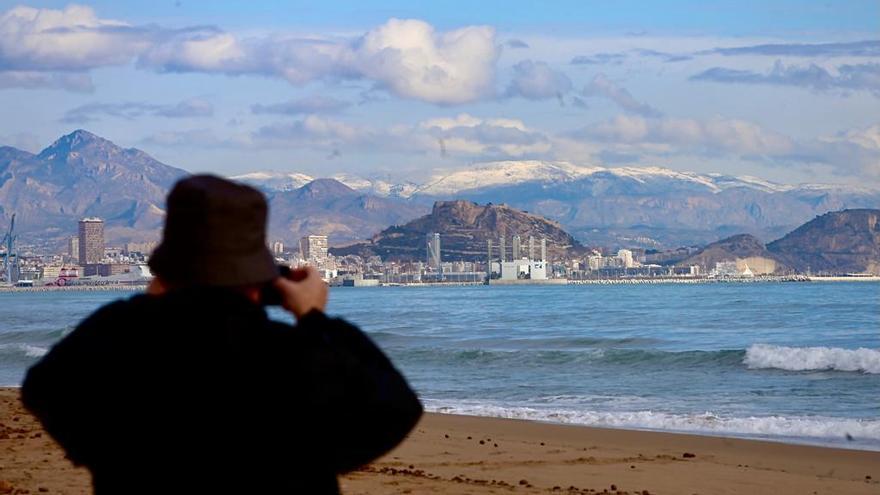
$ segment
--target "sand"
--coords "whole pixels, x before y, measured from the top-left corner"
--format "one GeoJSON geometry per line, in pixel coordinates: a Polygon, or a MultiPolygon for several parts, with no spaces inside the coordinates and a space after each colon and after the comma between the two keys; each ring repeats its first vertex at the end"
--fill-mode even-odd
{"type": "MultiPolygon", "coordinates": [[[[368,467],[341,477],[340,482],[344,494],[423,493],[450,494],[613,493],[640,494],[880,494],[880,453],[702,436],[556,425],[524,421],[436,414],[428,414],[401,446],[368,467]]],[[[89,473],[68,463],[60,449],[20,405],[17,389],[0,389],[0,493],[51,493],[82,494],[91,492],[89,473]]]]}

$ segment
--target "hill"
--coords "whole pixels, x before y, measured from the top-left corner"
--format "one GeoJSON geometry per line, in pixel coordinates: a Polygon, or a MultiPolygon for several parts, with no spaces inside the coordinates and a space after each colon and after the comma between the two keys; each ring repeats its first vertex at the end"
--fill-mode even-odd
{"type": "Polygon", "coordinates": [[[767,247],[768,251],[802,272],[823,273],[867,273],[880,274],[880,209],[854,209],[829,213],[822,215],[803,225],[782,238],[771,243],[767,247]]]}
{"type": "Polygon", "coordinates": [[[741,270],[747,266],[755,274],[773,274],[786,268],[774,254],[769,252],[763,243],[755,237],[749,234],[740,234],[717,241],[706,246],[692,256],[677,264],[683,266],[697,265],[701,267],[704,274],[715,268],[717,262],[736,261],[741,270]]]}
{"type": "Polygon", "coordinates": [[[530,214],[505,205],[480,205],[472,202],[460,201],[441,201],[434,204],[431,213],[403,225],[392,226],[373,236],[369,242],[334,250],[334,254],[374,254],[384,258],[405,259],[424,259],[426,255],[426,234],[437,232],[441,233],[441,252],[443,261],[484,259],[487,251],[487,241],[491,238],[497,247],[501,235],[505,237],[509,250],[514,235],[521,235],[524,247],[529,236],[533,236],[538,242],[545,237],[547,241],[548,257],[552,259],[582,251],[583,247],[557,223],[537,215],[530,214]]]}

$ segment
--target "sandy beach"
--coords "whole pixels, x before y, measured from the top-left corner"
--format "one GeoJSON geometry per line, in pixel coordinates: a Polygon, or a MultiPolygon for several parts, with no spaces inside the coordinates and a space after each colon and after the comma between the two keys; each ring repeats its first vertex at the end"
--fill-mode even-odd
{"type": "MultiPolygon", "coordinates": [[[[437,493],[442,494],[525,493],[714,494],[880,494],[880,453],[702,436],[568,426],[525,421],[436,414],[428,414],[401,446],[371,465],[340,478],[343,494],[372,494],[437,493]]],[[[49,493],[82,494],[91,492],[89,473],[68,463],[63,453],[19,403],[17,388],[0,388],[0,494],[49,493]]]]}

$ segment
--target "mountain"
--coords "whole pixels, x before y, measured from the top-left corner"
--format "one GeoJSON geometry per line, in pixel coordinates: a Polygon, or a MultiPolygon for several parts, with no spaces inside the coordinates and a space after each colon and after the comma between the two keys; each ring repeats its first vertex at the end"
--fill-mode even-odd
{"type": "Polygon", "coordinates": [[[297,242],[303,235],[314,234],[328,235],[331,244],[344,243],[368,238],[372,234],[389,225],[403,223],[425,213],[429,209],[420,204],[375,196],[359,192],[334,179],[316,179],[297,189],[272,192],[268,194],[270,206],[269,235],[286,243],[297,242]]]}
{"type": "MultiPolygon", "coordinates": [[[[412,182],[403,182],[399,183],[375,178],[366,178],[349,174],[335,174],[330,177],[357,191],[383,197],[398,198],[409,198],[421,186],[412,182]]],[[[293,190],[303,186],[315,178],[305,174],[293,172],[260,171],[231,176],[230,179],[246,183],[258,188],[268,193],[293,190]]]]}
{"type": "Polygon", "coordinates": [[[746,265],[754,274],[771,274],[784,270],[785,266],[775,254],[768,251],[764,244],[754,236],[747,234],[739,234],[710,244],[706,246],[692,256],[677,264],[681,266],[697,265],[706,273],[715,268],[717,262],[736,261],[743,269],[746,265]]]}
{"type": "Polygon", "coordinates": [[[272,171],[259,171],[229,177],[229,179],[251,185],[267,192],[288,191],[300,188],[305,185],[314,180],[314,178],[308,175],[300,173],[288,173],[272,171]]]}
{"type": "Polygon", "coordinates": [[[413,199],[425,194],[428,200],[444,199],[453,196],[478,202],[502,202],[558,221],[579,240],[591,244],[617,246],[671,247],[706,243],[718,238],[745,232],[764,238],[776,238],[817,215],[828,211],[858,207],[877,207],[880,203],[880,191],[847,187],[812,185],[793,186],[776,184],[756,178],[679,172],[661,168],[618,168],[582,167],[563,162],[497,162],[480,165],[439,177],[416,193],[413,199]]]}
{"type": "MultiPolygon", "coordinates": [[[[681,172],[659,167],[636,168],[632,167],[612,168],[579,165],[556,161],[501,161],[477,164],[464,169],[435,174],[421,184],[338,175],[333,177],[357,190],[385,197],[402,198],[428,206],[436,201],[465,199],[480,203],[503,203],[556,220],[577,238],[592,245],[657,248],[704,244],[720,238],[744,232],[763,238],[778,238],[817,215],[836,210],[880,206],[880,190],[828,185],[784,185],[753,177],[681,172]]],[[[266,190],[283,187],[267,179],[248,179],[266,190]]]]}
{"type": "MultiPolygon", "coordinates": [[[[6,224],[15,212],[17,230],[26,239],[56,240],[76,234],[78,220],[86,215],[104,218],[106,238],[112,242],[158,238],[164,215],[166,195],[175,182],[189,172],[163,164],[138,149],[124,149],[107,140],[83,130],[78,130],[62,137],[37,155],[10,147],[0,147],[0,212],[6,224]]],[[[267,195],[270,205],[270,238],[292,243],[305,234],[327,234],[332,242],[347,242],[364,239],[391,224],[402,223],[430,211],[428,205],[381,197],[354,190],[338,181],[330,179],[313,179],[302,174],[286,174],[282,177],[263,173],[239,175],[242,181],[267,181],[275,186],[267,195]]]]}
{"type": "Polygon", "coordinates": [[[867,273],[880,274],[880,209],[854,209],[824,214],[801,226],[782,238],[771,243],[766,247],[769,251],[800,271],[816,273],[826,272],[833,273],[867,273]]]}
{"type": "Polygon", "coordinates": [[[0,148],[0,210],[5,224],[15,212],[19,231],[30,237],[47,238],[73,235],[77,228],[76,221],[85,216],[97,216],[106,219],[108,236],[126,239],[143,237],[145,233],[153,234],[163,221],[165,196],[170,186],[187,172],[158,162],[144,152],[134,148],[124,149],[107,140],[83,130],[77,130],[62,137],[36,155],[9,147],[0,148]]]}
{"type": "Polygon", "coordinates": [[[369,242],[334,250],[335,254],[379,255],[384,258],[411,259],[424,259],[426,248],[426,234],[437,232],[441,234],[441,252],[443,261],[484,259],[487,251],[487,241],[491,238],[497,247],[501,235],[505,237],[508,249],[512,246],[512,237],[517,234],[521,236],[524,251],[529,235],[536,239],[536,248],[542,237],[547,240],[548,258],[557,258],[583,250],[582,246],[557,223],[536,215],[530,214],[505,205],[480,205],[470,201],[437,201],[429,214],[404,224],[390,227],[372,237],[369,242]]]}

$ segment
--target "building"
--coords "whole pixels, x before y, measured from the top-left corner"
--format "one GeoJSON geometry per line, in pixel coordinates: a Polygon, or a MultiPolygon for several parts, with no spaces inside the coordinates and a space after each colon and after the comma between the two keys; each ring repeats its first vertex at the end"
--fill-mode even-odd
{"type": "Polygon", "coordinates": [[[428,267],[438,271],[441,267],[440,235],[439,233],[428,233],[426,236],[426,245],[427,257],[426,262],[428,267]]]}
{"type": "Polygon", "coordinates": [[[104,259],[104,222],[99,218],[83,218],[79,223],[78,239],[79,257],[79,263],[83,265],[98,264],[104,259]]]}
{"type": "Polygon", "coordinates": [[[135,253],[139,253],[142,255],[149,255],[155,248],[159,244],[155,241],[148,241],[146,242],[132,242],[126,243],[123,247],[122,254],[129,256],[135,253]]]}
{"type": "Polygon", "coordinates": [[[631,268],[634,266],[634,262],[633,255],[632,251],[625,249],[620,249],[617,254],[617,258],[620,259],[622,264],[624,268],[631,268]]]}
{"type": "Polygon", "coordinates": [[[70,259],[79,261],[79,236],[73,236],[68,239],[68,247],[67,254],[70,259]]]}
{"type": "Polygon", "coordinates": [[[283,254],[284,250],[284,246],[282,242],[280,241],[276,241],[272,244],[271,249],[274,255],[279,256],[283,254]]]}
{"type": "Polygon", "coordinates": [[[512,241],[512,259],[517,260],[521,259],[521,237],[518,235],[514,235],[512,241]]]}
{"type": "Polygon", "coordinates": [[[327,236],[321,235],[309,235],[301,238],[300,243],[300,248],[301,256],[307,263],[317,267],[323,266],[328,261],[328,243],[327,236]]]}

